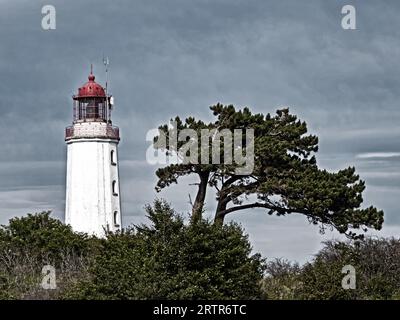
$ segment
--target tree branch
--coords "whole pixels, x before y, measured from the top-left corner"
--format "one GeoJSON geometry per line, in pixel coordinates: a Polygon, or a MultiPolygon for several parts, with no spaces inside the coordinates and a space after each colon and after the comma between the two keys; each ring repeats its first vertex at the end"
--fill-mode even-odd
{"type": "Polygon", "coordinates": [[[232,207],[217,213],[218,215],[225,216],[225,215],[235,211],[243,210],[253,208],[266,208],[272,210],[276,210],[274,209],[278,208],[265,203],[261,203],[255,202],[257,203],[254,203],[242,205],[232,207]]]}
{"type": "Polygon", "coordinates": [[[305,216],[310,216],[311,213],[308,210],[294,209],[285,208],[266,203],[255,202],[255,203],[248,204],[231,207],[217,213],[218,216],[224,216],[232,212],[248,209],[255,208],[265,208],[274,211],[276,211],[282,214],[297,213],[301,213],[307,215],[305,216]]]}

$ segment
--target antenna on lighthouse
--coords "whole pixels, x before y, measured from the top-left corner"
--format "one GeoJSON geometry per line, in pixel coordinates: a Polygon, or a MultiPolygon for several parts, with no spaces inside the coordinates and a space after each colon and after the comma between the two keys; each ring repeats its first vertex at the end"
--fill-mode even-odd
{"type": "Polygon", "coordinates": [[[109,59],[108,57],[104,57],[104,54],[103,57],[103,63],[105,67],[106,77],[106,94],[108,93],[107,88],[108,90],[108,73],[109,59]]]}

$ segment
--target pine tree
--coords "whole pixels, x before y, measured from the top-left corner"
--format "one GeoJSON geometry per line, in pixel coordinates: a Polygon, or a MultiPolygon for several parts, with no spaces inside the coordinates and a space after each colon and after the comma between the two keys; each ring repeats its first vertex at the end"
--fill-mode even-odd
{"type": "Polygon", "coordinates": [[[160,135],[154,139],[154,147],[168,154],[181,152],[181,148],[191,142],[201,141],[189,136],[174,144],[170,142],[186,129],[194,129],[199,137],[204,129],[220,131],[226,129],[232,132],[236,129],[243,129],[242,150],[244,154],[247,143],[245,137],[245,129],[254,129],[254,168],[250,174],[237,174],[237,169],[242,165],[234,162],[230,164],[224,164],[224,145],[226,141],[219,136],[212,136],[206,147],[198,143],[197,149],[186,148],[184,154],[180,154],[181,158],[186,158],[188,150],[196,151],[197,163],[179,163],[171,164],[157,170],[156,174],[158,179],[156,188],[157,192],[177,182],[179,177],[190,175],[198,175],[198,191],[192,207],[192,219],[196,221],[201,220],[207,189],[216,188],[216,208],[214,221],[218,224],[223,224],[224,219],[228,214],[236,211],[254,208],[263,208],[270,214],[284,215],[294,213],[304,214],[312,224],[319,224],[322,230],[327,227],[332,227],[351,238],[360,238],[363,234],[357,234],[354,229],[365,231],[369,228],[380,229],[383,222],[383,212],[374,207],[361,208],[363,200],[362,194],[365,188],[365,184],[356,173],[354,167],[349,167],[337,172],[329,172],[317,166],[315,154],[318,150],[318,136],[307,134],[307,125],[286,109],[277,110],[276,115],[253,114],[248,108],[237,111],[233,105],[226,106],[218,104],[210,107],[216,120],[208,123],[190,117],[182,121],[179,116],[174,119],[174,129],[168,123],[159,127],[160,135]],[[220,145],[221,164],[205,163],[201,161],[202,157],[212,156],[210,151],[215,143],[220,145]],[[170,131],[163,141],[161,133],[170,131]]]}

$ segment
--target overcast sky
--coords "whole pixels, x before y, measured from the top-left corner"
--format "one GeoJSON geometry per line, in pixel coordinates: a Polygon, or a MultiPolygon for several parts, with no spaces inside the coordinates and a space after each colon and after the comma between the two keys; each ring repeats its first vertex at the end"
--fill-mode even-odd
{"type": "MultiPolygon", "coordinates": [[[[64,141],[64,128],[72,122],[72,95],[87,79],[91,62],[98,82],[104,83],[103,53],[110,57],[110,90],[115,98],[114,124],[120,126],[122,138],[119,149],[121,189],[124,225],[146,221],[143,206],[157,197],[164,197],[183,215],[190,210],[188,193],[196,191],[187,178],[158,195],[155,191],[155,167],[145,163],[145,153],[150,143],[145,140],[146,132],[176,115],[210,119],[209,106],[217,102],[249,107],[255,112],[273,112],[281,106],[290,106],[291,111],[307,122],[311,132],[320,136],[320,149],[317,158],[321,167],[334,171],[353,164],[366,183],[365,205],[373,204],[385,211],[385,226],[380,235],[398,236],[400,232],[399,198],[400,194],[400,58],[400,1],[325,1],[300,0],[248,1],[231,0],[221,1],[154,0],[148,1],[112,1],[0,0],[0,223],[6,223],[9,218],[43,210],[53,210],[53,216],[64,217],[66,147],[64,141]],[[341,26],[341,9],[346,3],[356,6],[357,30],[343,30],[341,26]],[[41,7],[50,3],[56,7],[56,30],[44,31],[41,27],[41,7]]],[[[321,246],[321,241],[335,237],[337,233],[327,232],[324,236],[302,216],[270,217],[261,210],[232,213],[231,219],[241,222],[257,251],[268,258],[281,257],[302,262],[311,259],[321,246]]],[[[214,207],[213,195],[209,194],[206,206],[210,214],[214,207]]]]}

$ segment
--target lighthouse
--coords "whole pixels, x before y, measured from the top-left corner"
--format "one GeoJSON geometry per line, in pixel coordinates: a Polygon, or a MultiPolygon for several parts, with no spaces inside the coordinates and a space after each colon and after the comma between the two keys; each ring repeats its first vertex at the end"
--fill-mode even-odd
{"type": "Polygon", "coordinates": [[[78,89],[78,93],[73,96],[73,118],[72,125],[66,128],[65,139],[67,146],[66,202],[65,215],[65,222],[70,225],[74,231],[103,237],[107,231],[115,232],[121,229],[120,193],[119,186],[118,153],[117,149],[120,138],[119,128],[112,125],[111,114],[113,107],[113,97],[99,84],[95,82],[95,77],[91,69],[88,81],[78,89]]]}

